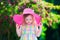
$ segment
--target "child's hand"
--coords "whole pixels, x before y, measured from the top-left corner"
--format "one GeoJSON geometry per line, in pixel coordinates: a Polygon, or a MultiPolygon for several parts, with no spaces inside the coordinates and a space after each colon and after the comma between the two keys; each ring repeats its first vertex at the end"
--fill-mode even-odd
{"type": "Polygon", "coordinates": [[[38,26],[39,29],[42,28],[42,23],[40,22],[38,26]]]}
{"type": "Polygon", "coordinates": [[[16,24],[16,28],[19,29],[20,28],[18,24],[16,24]]]}
{"type": "Polygon", "coordinates": [[[21,35],[21,30],[19,25],[17,23],[16,26],[16,31],[19,38],[21,35]]]}
{"type": "Polygon", "coordinates": [[[36,35],[38,38],[41,34],[42,30],[42,24],[39,24],[36,28],[36,35]]]}

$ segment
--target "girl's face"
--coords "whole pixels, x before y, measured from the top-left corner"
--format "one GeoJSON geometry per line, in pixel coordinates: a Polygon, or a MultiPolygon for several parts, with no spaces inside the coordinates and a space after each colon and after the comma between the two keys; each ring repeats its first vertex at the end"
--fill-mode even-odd
{"type": "Polygon", "coordinates": [[[32,15],[28,15],[25,19],[25,23],[28,24],[32,24],[33,20],[33,16],[32,15]]]}

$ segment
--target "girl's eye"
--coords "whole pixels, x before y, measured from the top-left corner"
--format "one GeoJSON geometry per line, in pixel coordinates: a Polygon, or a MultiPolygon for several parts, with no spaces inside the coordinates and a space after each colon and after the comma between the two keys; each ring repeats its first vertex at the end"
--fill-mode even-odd
{"type": "Polygon", "coordinates": [[[28,20],[27,18],[26,20],[28,20]]]}
{"type": "Polygon", "coordinates": [[[26,18],[26,20],[33,20],[30,18],[26,18]]]}
{"type": "Polygon", "coordinates": [[[31,20],[31,19],[30,18],[30,20],[31,20]]]}

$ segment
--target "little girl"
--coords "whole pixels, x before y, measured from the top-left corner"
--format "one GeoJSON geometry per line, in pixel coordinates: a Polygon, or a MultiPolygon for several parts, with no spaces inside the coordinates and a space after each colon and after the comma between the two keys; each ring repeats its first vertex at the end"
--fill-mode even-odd
{"type": "Polygon", "coordinates": [[[39,37],[41,33],[42,29],[42,25],[40,21],[40,19],[41,21],[40,16],[36,15],[38,14],[35,14],[33,10],[29,8],[25,8],[27,9],[24,9],[23,14],[20,15],[22,18],[20,18],[20,24],[17,24],[19,23],[15,21],[16,19],[19,20],[17,19],[18,17],[15,19],[13,18],[16,23],[16,30],[18,37],[21,37],[20,40],[38,40],[37,37],[39,37]],[[22,15],[23,16],[21,16],[21,15],[22,15]],[[21,19],[22,19],[22,20],[21,21],[21,19]]]}

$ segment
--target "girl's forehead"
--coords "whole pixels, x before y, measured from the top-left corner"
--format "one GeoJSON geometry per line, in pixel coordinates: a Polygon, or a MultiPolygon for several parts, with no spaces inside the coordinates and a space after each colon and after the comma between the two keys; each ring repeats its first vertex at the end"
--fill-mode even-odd
{"type": "Polygon", "coordinates": [[[34,18],[32,17],[34,16],[30,15],[25,18],[34,18]]]}

